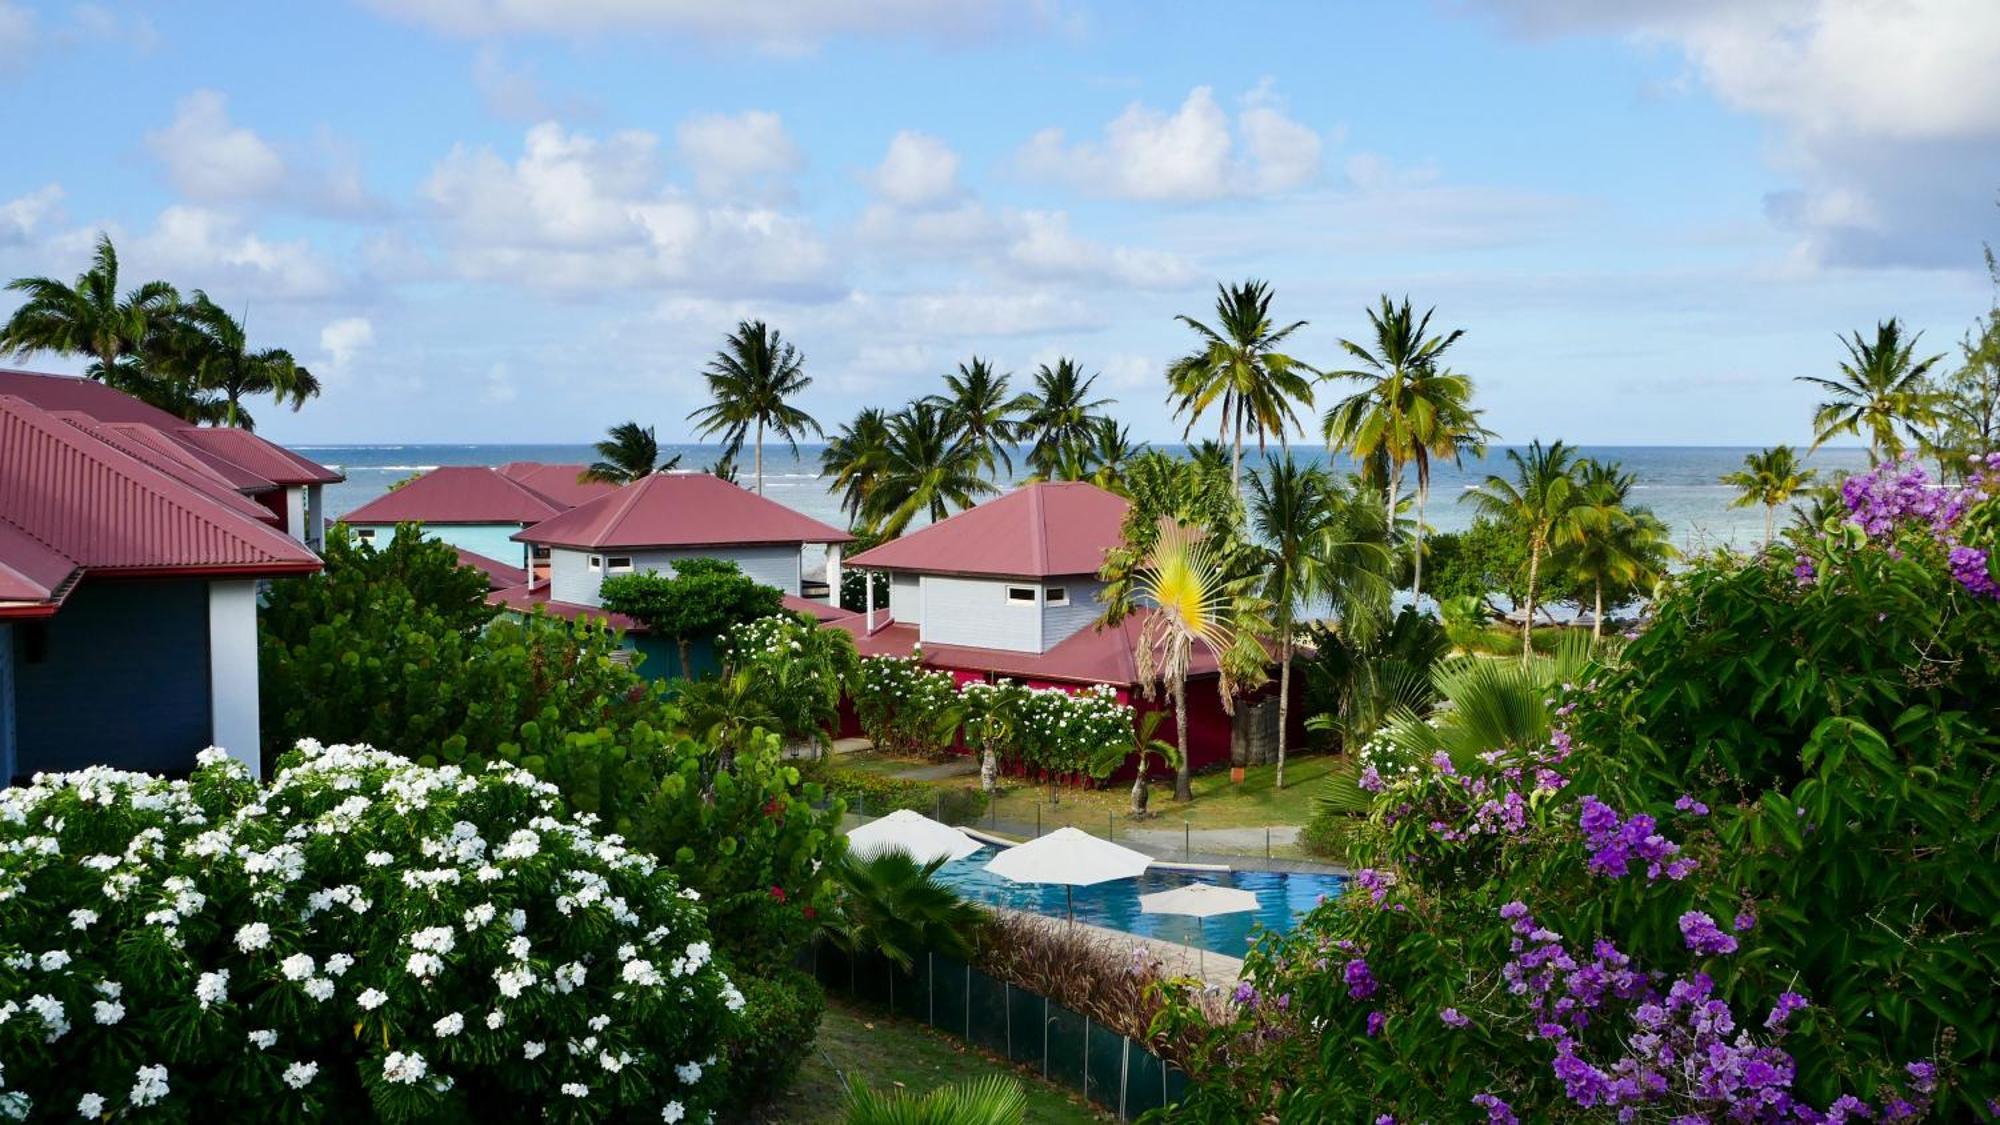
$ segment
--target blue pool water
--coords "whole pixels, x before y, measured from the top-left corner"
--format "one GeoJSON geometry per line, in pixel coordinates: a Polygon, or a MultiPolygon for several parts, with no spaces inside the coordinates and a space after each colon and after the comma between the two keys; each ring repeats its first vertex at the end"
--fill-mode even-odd
{"type": "MultiPolygon", "coordinates": [[[[1299,916],[1313,909],[1323,897],[1338,897],[1346,880],[1331,874],[1240,871],[1220,872],[1157,869],[1133,878],[1073,889],[1076,921],[1241,957],[1248,948],[1254,927],[1288,933],[1299,916]],[[1258,896],[1257,911],[1198,920],[1182,916],[1141,913],[1138,896],[1194,883],[1205,882],[1247,890],[1258,896]]],[[[1014,883],[984,870],[998,850],[990,847],[940,869],[939,877],[971,900],[1060,918],[1065,917],[1065,892],[1062,886],[1014,883]]]]}

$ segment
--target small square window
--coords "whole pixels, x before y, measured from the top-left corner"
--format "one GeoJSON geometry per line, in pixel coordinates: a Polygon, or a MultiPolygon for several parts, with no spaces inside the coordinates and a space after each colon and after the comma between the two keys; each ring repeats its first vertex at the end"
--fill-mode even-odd
{"type": "Polygon", "coordinates": [[[601,572],[603,568],[603,556],[595,555],[588,556],[588,570],[593,573],[601,572]]]}
{"type": "Polygon", "coordinates": [[[633,559],[628,556],[610,556],[606,565],[610,573],[630,573],[633,569],[633,559]]]}
{"type": "Polygon", "coordinates": [[[546,561],[550,559],[551,555],[551,549],[547,546],[533,546],[531,549],[531,557],[537,561],[546,561]]]}
{"type": "Polygon", "coordinates": [[[1010,604],[1020,604],[1031,605],[1037,602],[1037,590],[1032,587],[1008,586],[1007,591],[1007,599],[1010,604]]]}
{"type": "Polygon", "coordinates": [[[359,541],[366,542],[372,542],[375,537],[375,529],[371,528],[360,528],[355,531],[355,536],[359,541]]]}
{"type": "Polygon", "coordinates": [[[1069,602],[1066,587],[1048,587],[1045,591],[1044,603],[1049,606],[1067,606],[1069,602]]]}

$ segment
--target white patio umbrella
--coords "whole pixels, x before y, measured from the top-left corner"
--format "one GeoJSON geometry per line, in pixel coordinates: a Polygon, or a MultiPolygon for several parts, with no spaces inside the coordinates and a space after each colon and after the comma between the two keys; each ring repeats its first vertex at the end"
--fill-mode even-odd
{"type": "Polygon", "coordinates": [[[1169,890],[1142,895],[1139,899],[1142,913],[1190,916],[1198,920],[1198,967],[1205,978],[1205,948],[1201,941],[1205,936],[1205,918],[1213,916],[1255,911],[1260,904],[1254,893],[1242,889],[1197,882],[1169,890]]]}
{"type": "Polygon", "coordinates": [[[889,851],[901,851],[908,854],[921,865],[941,859],[947,862],[961,859],[978,851],[983,846],[959,830],[907,809],[901,809],[847,832],[850,853],[860,859],[870,859],[889,851]]]}
{"type": "Polygon", "coordinates": [[[986,870],[1015,882],[1064,885],[1066,894],[1066,911],[1073,922],[1073,888],[1139,876],[1153,861],[1148,855],[1093,836],[1073,827],[1064,827],[1038,839],[1004,850],[986,865],[986,870]]]}

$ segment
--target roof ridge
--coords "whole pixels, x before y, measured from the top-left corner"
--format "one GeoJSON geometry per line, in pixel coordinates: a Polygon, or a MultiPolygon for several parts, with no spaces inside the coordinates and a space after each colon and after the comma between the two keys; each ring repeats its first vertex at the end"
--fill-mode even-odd
{"type": "Polygon", "coordinates": [[[592,546],[603,546],[607,539],[630,514],[632,507],[638,503],[642,493],[646,492],[658,474],[649,474],[639,480],[629,483],[611,496],[625,495],[617,506],[617,511],[605,522],[593,538],[592,546]]]}
{"type": "Polygon", "coordinates": [[[1045,573],[1050,569],[1049,552],[1049,530],[1047,526],[1045,510],[1041,502],[1042,491],[1039,484],[1029,486],[1032,542],[1040,571],[1045,573]]]}

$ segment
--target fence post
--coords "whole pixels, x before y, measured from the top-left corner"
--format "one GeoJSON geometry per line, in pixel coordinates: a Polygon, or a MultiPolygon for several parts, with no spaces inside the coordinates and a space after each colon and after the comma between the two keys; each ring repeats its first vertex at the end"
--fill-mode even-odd
{"type": "Polygon", "coordinates": [[[1121,1055],[1121,1068],[1118,1107],[1118,1116],[1121,1121],[1129,1120],[1127,1108],[1130,1054],[1134,1042],[1128,1037],[1121,1037],[1124,1045],[1121,1055]]]}
{"type": "Polygon", "coordinates": [[[1114,820],[1114,814],[1107,810],[1107,841],[1113,840],[1115,831],[1114,820]]]}
{"type": "Polygon", "coordinates": [[[926,984],[929,1014],[926,1024],[935,1028],[935,952],[927,952],[926,957],[927,961],[926,984]]]}
{"type": "Polygon", "coordinates": [[[1041,806],[1038,798],[1036,806],[1036,818],[1035,837],[1038,838],[1042,834],[1041,829],[1041,806]]]}
{"type": "Polygon", "coordinates": [[[1191,825],[1189,821],[1184,818],[1184,858],[1191,859],[1191,825]]]}
{"type": "Polygon", "coordinates": [[[942,822],[942,813],[941,806],[942,796],[941,792],[934,792],[934,819],[942,822]]]}
{"type": "Polygon", "coordinates": [[[1271,859],[1272,854],[1271,835],[1271,830],[1268,826],[1266,829],[1266,855],[1267,861],[1271,859]]]}
{"type": "Polygon", "coordinates": [[[1043,1034],[1044,1042],[1042,1056],[1042,1075],[1045,1081],[1048,1077],[1049,1039],[1049,1027],[1050,1023],[1049,1012],[1049,999],[1044,995],[1043,1034]]]}

